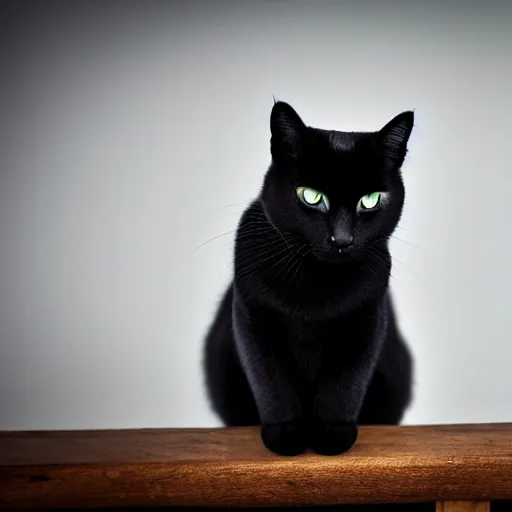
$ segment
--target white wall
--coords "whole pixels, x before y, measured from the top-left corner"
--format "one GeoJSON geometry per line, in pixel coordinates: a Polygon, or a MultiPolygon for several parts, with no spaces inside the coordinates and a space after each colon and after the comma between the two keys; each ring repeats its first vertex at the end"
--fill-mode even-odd
{"type": "Polygon", "coordinates": [[[207,426],[219,424],[206,403],[200,368],[202,338],[223,288],[230,278],[231,232],[193,251],[205,241],[233,229],[244,204],[256,194],[269,161],[269,115],[274,96],[291,103],[309,124],[325,128],[374,130],[404,109],[416,109],[417,122],[404,172],[408,196],[402,225],[392,246],[396,262],[392,279],[401,324],[416,357],[416,399],[406,418],[408,423],[512,421],[511,258],[508,193],[512,188],[510,157],[512,8],[502,1],[458,8],[456,2],[267,2],[188,2],[90,3],[45,3],[10,20],[8,57],[1,91],[0,168],[0,429],[207,426]]]}

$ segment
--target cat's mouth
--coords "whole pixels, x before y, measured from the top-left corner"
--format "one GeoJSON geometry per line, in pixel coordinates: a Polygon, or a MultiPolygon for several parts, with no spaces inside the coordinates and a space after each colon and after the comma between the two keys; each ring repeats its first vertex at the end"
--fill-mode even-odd
{"type": "Polygon", "coordinates": [[[314,248],[312,252],[316,258],[323,262],[330,263],[342,263],[354,258],[356,251],[354,246],[350,246],[340,249],[328,249],[320,247],[314,248]]]}

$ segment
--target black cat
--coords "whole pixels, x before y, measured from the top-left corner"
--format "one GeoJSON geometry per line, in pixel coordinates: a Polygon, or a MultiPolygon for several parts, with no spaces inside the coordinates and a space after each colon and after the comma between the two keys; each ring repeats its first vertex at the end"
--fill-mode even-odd
{"type": "Polygon", "coordinates": [[[283,455],[299,454],[309,447],[321,454],[338,454],[350,449],[357,437],[357,424],[398,424],[411,398],[412,359],[397,329],[388,286],[391,266],[388,241],[401,216],[405,193],[400,171],[407,151],[407,144],[414,122],[413,111],[400,114],[379,131],[363,133],[331,131],[307,127],[290,105],[277,101],[271,113],[271,163],[258,198],[243,213],[236,235],[234,280],[226,292],[206,340],[205,368],[208,391],[214,408],[225,424],[231,426],[262,425],[261,436],[268,449],[283,455]]]}

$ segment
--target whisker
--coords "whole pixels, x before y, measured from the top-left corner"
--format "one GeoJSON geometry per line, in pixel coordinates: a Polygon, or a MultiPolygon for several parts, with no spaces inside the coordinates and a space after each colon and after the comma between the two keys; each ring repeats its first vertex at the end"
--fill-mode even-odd
{"type": "Polygon", "coordinates": [[[260,240],[264,239],[265,241],[270,239],[276,242],[280,239],[271,233],[266,230],[261,231],[255,231],[238,234],[231,241],[226,243],[226,245],[238,241],[240,242],[249,239],[260,240]]]}
{"type": "Polygon", "coordinates": [[[204,242],[195,249],[192,254],[194,255],[198,250],[207,244],[217,239],[230,234],[236,231],[236,229],[233,229],[221,234],[214,237],[204,242]]]}
{"type": "MultiPolygon", "coordinates": [[[[249,236],[256,234],[267,233],[272,233],[271,229],[257,228],[253,228],[255,229],[245,231],[245,229],[238,237],[244,238],[246,235],[249,236]]],[[[236,228],[211,238],[200,245],[194,250],[192,254],[194,254],[200,249],[207,244],[217,239],[227,235],[238,231],[238,229],[236,228]]]]}
{"type": "MultiPolygon", "coordinates": [[[[373,275],[376,277],[381,277],[381,272],[379,272],[379,270],[375,265],[374,266],[375,262],[372,263],[374,264],[370,263],[368,269],[372,275],[373,275]]],[[[391,268],[389,274],[390,279],[396,280],[396,278],[392,273],[391,268]]]]}
{"type": "Polygon", "coordinates": [[[242,229],[237,229],[238,233],[238,236],[242,236],[248,234],[256,233],[261,232],[265,232],[273,234],[271,230],[267,227],[257,226],[251,226],[249,230],[248,228],[242,229]]]}
{"type": "Polygon", "coordinates": [[[398,237],[395,235],[391,235],[391,238],[407,244],[419,250],[421,250],[427,253],[429,253],[429,251],[428,250],[424,248],[411,243],[411,242],[408,241],[398,237]]]}
{"type": "Polygon", "coordinates": [[[269,244],[265,244],[260,246],[257,248],[248,248],[244,251],[240,252],[241,251],[237,251],[236,256],[239,258],[245,258],[248,256],[253,258],[258,256],[262,254],[262,252],[268,252],[272,250],[269,246],[271,246],[270,242],[269,244]]]}
{"type": "MultiPolygon", "coordinates": [[[[293,260],[289,266],[288,267],[283,277],[283,281],[285,281],[288,274],[294,267],[295,269],[295,265],[297,262],[300,266],[301,259],[301,255],[300,252],[302,244],[300,244],[297,250],[293,249],[292,248],[293,254],[291,259],[293,260]]],[[[288,284],[291,284],[291,280],[290,283],[288,284]]],[[[297,247],[297,245],[294,246],[297,247]]],[[[286,244],[286,239],[285,242],[286,244]]]]}
{"type": "Polygon", "coordinates": [[[226,213],[221,214],[223,215],[219,215],[220,218],[222,218],[235,215],[242,215],[244,210],[240,210],[238,211],[226,213]]]}
{"type": "Polygon", "coordinates": [[[385,256],[385,255],[380,253],[376,247],[370,247],[370,250],[371,254],[372,254],[378,258],[379,262],[383,264],[383,265],[387,265],[391,263],[385,256]]]}
{"type": "MultiPolygon", "coordinates": [[[[286,248],[276,253],[272,251],[268,251],[271,252],[270,256],[262,260],[258,259],[259,260],[242,268],[238,275],[243,275],[246,271],[250,271],[257,267],[258,265],[263,263],[274,257],[279,255],[288,250],[286,248]]],[[[239,266],[240,264],[243,266],[245,262],[239,262],[239,266]]]]}
{"type": "Polygon", "coordinates": [[[286,255],[282,258],[276,263],[275,263],[263,271],[267,272],[278,264],[286,260],[288,262],[291,256],[292,259],[294,255],[292,254],[284,254],[286,255]]]}
{"type": "MultiPolygon", "coordinates": [[[[390,255],[392,262],[396,262],[400,264],[410,272],[415,278],[419,279],[419,276],[403,262],[394,257],[390,254],[390,255]]],[[[383,256],[383,255],[379,253],[375,247],[372,247],[372,253],[380,258],[384,257],[383,256]]],[[[380,262],[383,262],[382,258],[380,262]]]]}
{"type": "Polygon", "coordinates": [[[396,258],[392,256],[392,260],[397,262],[399,263],[410,272],[411,272],[412,276],[413,274],[415,278],[420,279],[418,275],[410,268],[405,264],[396,258]]]}
{"type": "MultiPolygon", "coordinates": [[[[283,282],[287,282],[286,278],[290,273],[292,269],[296,268],[296,264],[300,264],[300,259],[296,258],[295,255],[290,258],[289,264],[285,267],[286,270],[282,277],[283,282]]],[[[289,281],[288,284],[290,284],[289,281]]],[[[277,274],[276,277],[277,279],[277,274]]]]}
{"type": "MultiPolygon", "coordinates": [[[[239,254],[238,257],[242,260],[241,263],[243,264],[250,263],[256,258],[260,258],[272,252],[270,249],[265,249],[267,250],[257,251],[255,254],[254,250],[250,251],[246,251],[246,253],[239,254]]],[[[223,272],[228,268],[234,266],[234,258],[220,271],[223,272]]]]}
{"type": "Polygon", "coordinates": [[[244,201],[245,202],[230,203],[232,204],[223,205],[216,208],[220,209],[228,208],[230,207],[242,205],[246,205],[249,203],[244,201]]]}
{"type": "Polygon", "coordinates": [[[311,249],[307,247],[306,246],[306,251],[301,255],[300,256],[298,265],[295,271],[290,280],[289,284],[291,285],[293,281],[293,280],[297,274],[297,273],[302,266],[303,262],[304,262],[304,258],[306,255],[311,249]]]}
{"type": "Polygon", "coordinates": [[[283,276],[282,280],[284,281],[285,278],[290,269],[295,263],[296,259],[295,258],[295,254],[292,252],[290,252],[286,260],[284,265],[281,266],[281,267],[275,275],[274,277],[276,280],[283,270],[285,270],[285,274],[283,276]]]}
{"type": "MultiPolygon", "coordinates": [[[[268,257],[262,260],[260,260],[242,269],[236,276],[237,278],[241,278],[245,277],[251,273],[256,268],[260,265],[269,260],[284,253],[288,252],[288,248],[285,248],[280,251],[276,253],[273,253],[268,257]]],[[[264,270],[267,271],[274,267],[278,263],[284,260],[288,256],[285,253],[285,258],[280,259],[280,260],[264,270]]]]}

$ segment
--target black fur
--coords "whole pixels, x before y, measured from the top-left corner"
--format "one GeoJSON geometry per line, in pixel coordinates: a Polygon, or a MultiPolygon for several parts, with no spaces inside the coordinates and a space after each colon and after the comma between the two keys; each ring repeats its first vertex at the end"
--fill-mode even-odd
{"type": "Polygon", "coordinates": [[[271,144],[272,160],[259,196],[243,214],[237,232],[235,250],[235,277],[225,294],[206,340],[205,369],[209,394],[214,408],[226,425],[234,426],[262,424],[262,440],[270,450],[283,455],[299,454],[309,447],[322,454],[337,454],[347,451],[357,439],[357,424],[398,424],[411,398],[412,360],[397,328],[388,286],[391,266],[388,241],[401,216],[405,193],[400,171],[413,125],[413,112],[405,112],[397,116],[380,131],[364,133],[328,131],[307,127],[288,103],[276,102],[271,113],[271,144]],[[297,197],[297,186],[311,187],[326,194],[330,203],[330,211],[323,213],[305,206],[297,197]],[[382,208],[371,212],[356,212],[356,204],[362,195],[385,190],[389,195],[382,208]]]}

